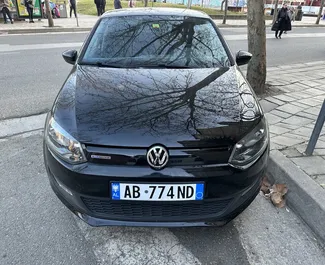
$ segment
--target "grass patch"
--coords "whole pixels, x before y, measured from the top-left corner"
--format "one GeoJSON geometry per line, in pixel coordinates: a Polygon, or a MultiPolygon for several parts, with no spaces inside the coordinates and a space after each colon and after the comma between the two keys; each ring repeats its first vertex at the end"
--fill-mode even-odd
{"type": "MultiPolygon", "coordinates": [[[[78,3],[77,10],[78,8],[78,13],[88,15],[97,15],[97,10],[93,0],[79,0],[78,3]]],[[[199,6],[192,6],[192,9],[202,11],[208,14],[209,15],[221,15],[224,13],[219,10],[211,8],[206,8],[199,6]]],[[[182,8],[186,8],[186,6],[184,5],[173,4],[169,3],[165,3],[149,2],[147,7],[165,7],[182,8]]],[[[106,9],[105,7],[106,11],[108,11],[114,9],[114,7],[113,0],[107,0],[106,9]]],[[[141,1],[137,1],[136,6],[137,7],[144,7],[144,3],[141,1]]],[[[123,8],[127,8],[128,6],[128,1],[121,1],[123,8]]],[[[228,15],[243,15],[240,13],[232,12],[228,11],[228,15]]]]}

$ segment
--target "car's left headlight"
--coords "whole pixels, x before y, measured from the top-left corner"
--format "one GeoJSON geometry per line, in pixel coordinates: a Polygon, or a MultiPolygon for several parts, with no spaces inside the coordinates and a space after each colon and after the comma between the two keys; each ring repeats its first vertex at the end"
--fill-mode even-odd
{"type": "Polygon", "coordinates": [[[269,143],[269,138],[268,125],[266,120],[264,116],[257,126],[237,143],[234,148],[229,161],[230,165],[236,168],[242,169],[246,169],[256,162],[266,149],[269,143]]]}
{"type": "Polygon", "coordinates": [[[81,145],[76,139],[67,132],[55,121],[53,117],[50,117],[47,124],[46,123],[45,138],[46,142],[49,149],[60,158],[67,162],[71,164],[78,164],[83,163],[87,161],[81,145]]]}

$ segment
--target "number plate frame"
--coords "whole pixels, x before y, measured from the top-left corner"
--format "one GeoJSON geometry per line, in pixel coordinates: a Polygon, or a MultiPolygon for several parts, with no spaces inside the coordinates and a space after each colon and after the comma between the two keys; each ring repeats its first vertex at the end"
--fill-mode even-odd
{"type": "MultiPolygon", "coordinates": [[[[204,199],[205,187],[205,183],[203,182],[187,183],[183,182],[171,183],[163,182],[165,183],[160,183],[136,182],[138,183],[132,182],[127,182],[123,181],[121,182],[117,181],[113,181],[109,183],[110,199],[115,201],[145,201],[168,202],[173,202],[196,201],[201,201],[204,199]],[[196,186],[193,196],[186,198],[170,198],[170,196],[167,200],[165,195],[164,198],[156,198],[156,196],[150,199],[152,189],[149,189],[147,193],[141,191],[141,186],[142,188],[145,186],[155,186],[158,191],[162,190],[158,190],[158,186],[165,186],[165,190],[167,190],[166,185],[168,189],[172,186],[177,189],[178,193],[178,187],[196,186]],[[123,198],[125,197],[120,195],[121,191],[125,192],[125,189],[121,188],[121,184],[126,186],[127,184],[131,186],[130,192],[131,190],[131,198],[123,198]],[[134,186],[140,186],[140,198],[133,198],[133,194],[132,187],[134,186]],[[118,193],[114,194],[113,185],[117,184],[119,185],[118,193]],[[145,195],[142,194],[145,193],[145,195]]],[[[164,195],[168,194],[164,190],[164,195]]]]}

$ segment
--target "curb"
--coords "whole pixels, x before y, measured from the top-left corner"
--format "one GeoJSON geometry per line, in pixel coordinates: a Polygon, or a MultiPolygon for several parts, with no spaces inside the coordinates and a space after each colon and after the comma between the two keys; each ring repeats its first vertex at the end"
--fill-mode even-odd
{"type": "Polygon", "coordinates": [[[325,228],[324,224],[325,216],[325,191],[318,185],[306,174],[300,169],[289,159],[277,150],[270,151],[270,157],[267,170],[267,174],[270,178],[271,182],[284,183],[288,186],[288,193],[286,196],[288,206],[298,215],[302,218],[320,240],[322,245],[325,245],[325,228]]]}

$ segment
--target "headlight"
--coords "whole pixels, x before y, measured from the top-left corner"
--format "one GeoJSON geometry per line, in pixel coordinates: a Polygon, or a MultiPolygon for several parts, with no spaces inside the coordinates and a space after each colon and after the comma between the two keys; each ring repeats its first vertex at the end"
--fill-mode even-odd
{"type": "Polygon", "coordinates": [[[245,169],[249,167],[256,162],[266,149],[269,142],[269,137],[268,126],[264,117],[255,128],[236,144],[230,158],[229,163],[232,166],[241,169],[245,169]]]}
{"type": "Polygon", "coordinates": [[[46,127],[45,136],[46,142],[50,150],[65,161],[72,164],[77,164],[82,163],[87,161],[80,143],[75,139],[68,133],[55,121],[53,117],[51,117],[48,122],[46,127]]]}

